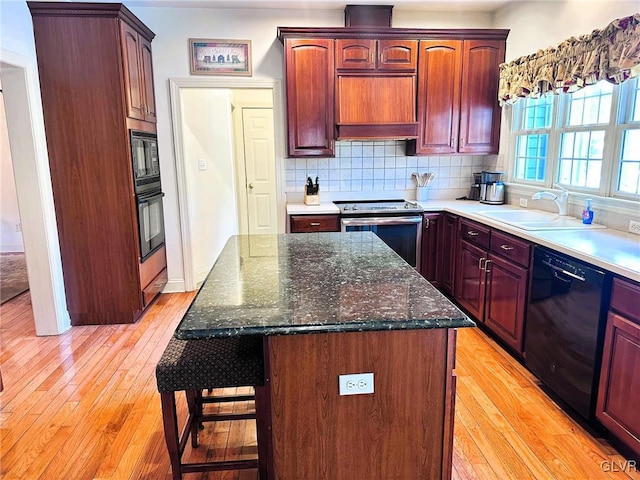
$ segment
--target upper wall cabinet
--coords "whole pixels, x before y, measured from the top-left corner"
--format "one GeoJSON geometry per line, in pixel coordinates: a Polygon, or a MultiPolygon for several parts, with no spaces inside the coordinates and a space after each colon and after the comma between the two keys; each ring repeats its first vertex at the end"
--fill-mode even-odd
{"type": "Polygon", "coordinates": [[[285,51],[285,70],[287,105],[288,141],[288,156],[293,157],[318,156],[334,156],[334,41],[330,39],[286,39],[284,43],[285,51]]]}
{"type": "Polygon", "coordinates": [[[409,143],[407,150],[409,154],[497,153],[499,144],[500,108],[497,99],[499,64],[504,61],[505,40],[480,39],[476,40],[421,40],[420,45],[418,79],[418,114],[420,129],[418,140],[409,143]]]}
{"type": "Polygon", "coordinates": [[[406,29],[365,27],[351,28],[300,28],[280,27],[278,34],[285,47],[285,67],[289,156],[332,156],[334,141],[338,139],[408,139],[407,153],[420,155],[476,153],[496,153],[499,141],[500,111],[497,96],[499,65],[504,59],[507,30],[437,29],[406,29]]]}
{"type": "Polygon", "coordinates": [[[364,39],[337,39],[336,44],[336,67],[337,71],[345,70],[368,71],[390,71],[415,72],[417,64],[418,40],[409,40],[391,39],[386,40],[364,39]]]}
{"type": "Polygon", "coordinates": [[[121,23],[121,37],[123,53],[125,89],[128,112],[128,117],[136,119],[155,123],[156,115],[151,52],[151,41],[143,36],[133,27],[125,23],[121,23]]]}

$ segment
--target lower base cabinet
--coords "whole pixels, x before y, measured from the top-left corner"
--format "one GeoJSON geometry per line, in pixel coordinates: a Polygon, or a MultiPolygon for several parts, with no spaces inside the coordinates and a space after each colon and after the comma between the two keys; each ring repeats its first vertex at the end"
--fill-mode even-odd
{"type": "Polygon", "coordinates": [[[636,458],[640,458],[640,415],[638,411],[638,392],[640,392],[640,312],[637,307],[640,303],[640,285],[614,278],[610,308],[607,321],[596,412],[596,417],[611,433],[614,437],[625,445],[635,454],[636,458]]]}
{"type": "Polygon", "coordinates": [[[291,233],[329,232],[340,232],[340,217],[336,214],[324,214],[322,215],[291,215],[289,218],[289,228],[291,233]]]}
{"type": "Polygon", "coordinates": [[[460,220],[460,238],[457,255],[455,290],[455,299],[467,312],[484,325],[518,355],[523,355],[524,339],[524,326],[528,293],[531,247],[529,243],[497,230],[466,220],[460,220]]]}

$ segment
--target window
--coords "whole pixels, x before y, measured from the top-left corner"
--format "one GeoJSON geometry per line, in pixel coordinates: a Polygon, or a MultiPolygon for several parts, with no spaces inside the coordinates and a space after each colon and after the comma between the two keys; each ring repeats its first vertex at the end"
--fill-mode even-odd
{"type": "Polygon", "coordinates": [[[550,187],[557,183],[571,190],[606,196],[616,196],[632,199],[640,199],[640,82],[636,78],[617,86],[602,81],[570,94],[523,99],[513,106],[513,163],[511,171],[512,182],[550,187]]]}

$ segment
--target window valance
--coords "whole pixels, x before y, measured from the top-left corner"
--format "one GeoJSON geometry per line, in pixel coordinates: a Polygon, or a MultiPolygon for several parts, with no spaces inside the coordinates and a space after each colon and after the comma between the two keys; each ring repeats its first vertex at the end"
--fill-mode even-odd
{"type": "Polygon", "coordinates": [[[615,20],[601,30],[594,30],[591,34],[570,38],[557,46],[548,48],[501,65],[498,97],[501,104],[516,102],[519,98],[532,96],[538,97],[549,92],[558,93],[570,93],[588,85],[596,83],[601,80],[607,80],[617,84],[640,74],[640,12],[630,16],[615,20]]]}

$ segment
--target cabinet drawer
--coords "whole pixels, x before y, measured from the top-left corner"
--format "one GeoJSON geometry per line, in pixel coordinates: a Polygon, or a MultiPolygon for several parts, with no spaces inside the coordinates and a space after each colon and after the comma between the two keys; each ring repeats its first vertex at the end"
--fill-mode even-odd
{"type": "Polygon", "coordinates": [[[490,228],[469,220],[464,219],[460,221],[460,238],[463,240],[487,250],[489,249],[490,241],[490,228]]]}
{"type": "Polygon", "coordinates": [[[340,226],[339,215],[292,215],[290,219],[290,229],[291,233],[322,232],[336,232],[340,231],[340,226]]]}
{"type": "Polygon", "coordinates": [[[491,232],[490,245],[490,251],[505,258],[513,261],[525,267],[529,267],[531,247],[529,242],[519,239],[507,234],[494,230],[491,232]]]}
{"type": "Polygon", "coordinates": [[[640,312],[638,309],[638,305],[640,305],[640,285],[627,281],[615,277],[613,281],[610,308],[639,324],[640,324],[640,312]]]}
{"type": "Polygon", "coordinates": [[[151,302],[162,290],[166,284],[168,280],[167,269],[165,268],[144,288],[143,292],[143,297],[144,307],[148,306],[151,302]]]}

